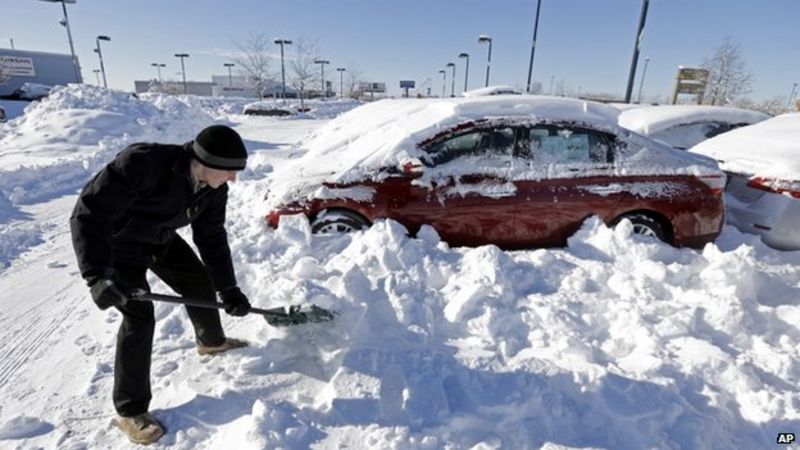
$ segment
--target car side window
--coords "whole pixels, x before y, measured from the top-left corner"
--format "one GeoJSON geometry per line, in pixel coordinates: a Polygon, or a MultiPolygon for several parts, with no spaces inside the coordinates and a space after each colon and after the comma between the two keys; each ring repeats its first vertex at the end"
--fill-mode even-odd
{"type": "Polygon", "coordinates": [[[462,157],[479,157],[482,161],[489,162],[506,163],[513,150],[515,133],[513,128],[508,127],[495,128],[476,130],[449,138],[429,146],[426,150],[430,163],[434,166],[441,165],[462,157]]]}
{"type": "Polygon", "coordinates": [[[586,164],[607,163],[613,160],[612,144],[613,138],[604,133],[584,128],[553,125],[539,125],[530,127],[523,131],[527,145],[520,145],[518,156],[523,158],[530,159],[542,164],[586,164]]]}

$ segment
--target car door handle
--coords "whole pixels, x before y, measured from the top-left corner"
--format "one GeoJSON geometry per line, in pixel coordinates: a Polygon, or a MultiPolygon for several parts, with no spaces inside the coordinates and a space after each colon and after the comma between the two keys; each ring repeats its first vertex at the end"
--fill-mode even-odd
{"type": "Polygon", "coordinates": [[[584,189],[595,194],[604,195],[614,194],[622,192],[622,187],[617,184],[614,184],[606,186],[589,186],[584,189]]]}

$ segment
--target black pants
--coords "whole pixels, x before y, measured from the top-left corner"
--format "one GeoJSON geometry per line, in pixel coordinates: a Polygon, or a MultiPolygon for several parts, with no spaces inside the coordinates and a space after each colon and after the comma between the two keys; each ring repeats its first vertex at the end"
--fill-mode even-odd
{"type": "MultiPolygon", "coordinates": [[[[113,402],[118,414],[122,416],[131,416],[147,412],[151,398],[150,371],[152,346],[155,323],[153,303],[148,302],[130,301],[125,305],[117,308],[124,316],[118,331],[114,372],[113,402]]],[[[148,264],[135,264],[123,261],[115,262],[114,266],[116,278],[127,287],[150,290],[145,277],[148,268],[176,292],[182,296],[215,302],[216,295],[213,283],[205,267],[191,248],[184,240],[177,236],[167,246],[156,253],[148,264]]],[[[218,310],[193,307],[185,307],[194,328],[197,340],[206,345],[220,345],[225,339],[218,310]]]]}

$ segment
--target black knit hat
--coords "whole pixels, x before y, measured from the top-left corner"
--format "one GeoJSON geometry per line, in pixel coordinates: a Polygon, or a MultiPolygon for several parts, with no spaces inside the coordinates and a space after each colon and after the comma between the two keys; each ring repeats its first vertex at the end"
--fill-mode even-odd
{"type": "Polygon", "coordinates": [[[195,158],[205,166],[222,170],[243,170],[246,164],[247,152],[241,138],[237,132],[231,128],[223,125],[212,125],[202,130],[195,139],[192,145],[192,153],[195,158]]]}

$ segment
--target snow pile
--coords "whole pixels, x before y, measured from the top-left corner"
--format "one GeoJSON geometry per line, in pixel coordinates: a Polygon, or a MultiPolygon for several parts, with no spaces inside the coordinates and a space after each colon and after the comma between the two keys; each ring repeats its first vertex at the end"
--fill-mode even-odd
{"type": "Polygon", "coordinates": [[[720,165],[724,170],[769,178],[800,181],[800,130],[800,113],[787,113],[754,125],[737,129],[705,141],[692,148],[691,151],[711,157],[719,161],[720,165]]]}
{"type": "Polygon", "coordinates": [[[755,262],[755,248],[743,245],[726,251],[710,244],[702,253],[674,248],[633,235],[629,222],[612,231],[595,218],[589,220],[562,251],[503,252],[493,246],[451,249],[427,226],[416,240],[407,237],[402,225],[381,221],[362,233],[331,239],[312,238],[306,221],[288,217],[271,237],[255,226],[239,223],[232,226],[234,254],[242,256],[238,266],[247,268],[248,292],[266,307],[305,300],[338,310],[338,324],[283,331],[264,330],[259,322],[251,330],[266,347],[249,353],[239,364],[240,377],[251,380],[299,371],[315,380],[287,405],[266,387],[242,423],[220,431],[214,442],[233,442],[247,428],[258,445],[304,446],[315,434],[325,448],[374,437],[381,448],[442,448],[446,442],[461,448],[500,442],[504,448],[537,448],[547,441],[575,447],[625,448],[756,448],[782,428],[775,418],[800,423],[796,382],[800,373],[797,357],[800,333],[784,321],[798,315],[798,269],[782,263],[755,262]],[[297,441],[279,441],[296,434],[297,441]]]}
{"type": "Polygon", "coordinates": [[[179,97],[153,97],[153,101],[143,101],[127,93],[109,90],[89,85],[71,85],[67,87],[56,87],[51,94],[40,102],[34,102],[26,110],[26,114],[0,127],[0,194],[16,204],[44,198],[48,196],[71,191],[79,187],[100,167],[110,160],[119,151],[132,142],[153,141],[168,143],[181,143],[191,139],[202,128],[213,123],[213,118],[198,108],[192,107],[179,97]]]}
{"type": "Polygon", "coordinates": [[[12,418],[0,427],[0,440],[22,439],[32,437],[52,431],[54,427],[51,424],[43,422],[39,419],[34,417],[21,416],[12,418]]]}

